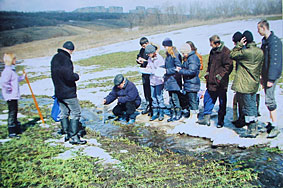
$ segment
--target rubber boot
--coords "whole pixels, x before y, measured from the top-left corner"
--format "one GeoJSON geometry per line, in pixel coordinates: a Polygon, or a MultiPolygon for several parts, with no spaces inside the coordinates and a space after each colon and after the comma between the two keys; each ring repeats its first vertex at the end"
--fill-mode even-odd
{"type": "Polygon", "coordinates": [[[150,112],[150,106],[149,101],[146,101],[145,107],[141,113],[144,114],[146,114],[150,112]]]}
{"type": "Polygon", "coordinates": [[[152,109],[153,113],[153,115],[150,120],[151,121],[153,121],[157,119],[158,117],[158,108],[154,108],[152,109]]]}
{"type": "Polygon", "coordinates": [[[251,122],[247,124],[248,128],[245,135],[239,137],[250,138],[255,138],[257,137],[259,133],[258,132],[257,122],[253,122],[255,121],[251,122]]]}
{"type": "Polygon", "coordinates": [[[171,118],[167,119],[167,122],[171,122],[175,120],[174,119],[175,111],[173,107],[170,111],[170,116],[169,117],[171,118]]]}
{"type": "Polygon", "coordinates": [[[159,110],[159,116],[158,120],[161,121],[165,120],[164,119],[164,110],[165,109],[161,108],[159,110]]]}
{"type": "Polygon", "coordinates": [[[202,120],[198,120],[196,123],[203,125],[211,126],[210,125],[210,119],[211,115],[209,114],[204,115],[204,117],[202,120]]]}
{"type": "Polygon", "coordinates": [[[83,127],[81,122],[79,122],[79,130],[78,135],[80,138],[86,135],[85,127],[83,127]]]}
{"type": "Polygon", "coordinates": [[[184,111],[184,115],[182,115],[186,118],[190,118],[190,116],[191,114],[189,109],[185,109],[184,111]]]}
{"type": "Polygon", "coordinates": [[[222,115],[218,115],[218,119],[217,128],[222,128],[224,125],[224,116],[222,115]]]}
{"type": "Polygon", "coordinates": [[[9,133],[8,137],[11,138],[18,138],[16,139],[20,138],[19,134],[18,136],[16,132],[17,130],[17,129],[15,125],[13,127],[12,125],[8,127],[8,133],[9,133]]]}
{"type": "Polygon", "coordinates": [[[175,114],[174,121],[177,121],[181,119],[182,117],[182,112],[180,108],[176,108],[175,111],[176,113],[175,114]]]}
{"type": "Polygon", "coordinates": [[[70,119],[70,124],[69,135],[71,136],[71,140],[68,142],[71,144],[75,144],[79,145],[86,144],[86,141],[84,140],[80,140],[80,137],[78,136],[79,126],[79,119],[70,119]]]}

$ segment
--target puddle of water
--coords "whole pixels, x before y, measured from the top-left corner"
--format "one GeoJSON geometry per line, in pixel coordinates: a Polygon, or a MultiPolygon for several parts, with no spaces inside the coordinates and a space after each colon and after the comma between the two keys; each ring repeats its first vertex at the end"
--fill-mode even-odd
{"type": "MultiPolygon", "coordinates": [[[[244,150],[236,147],[230,146],[214,148],[211,148],[212,142],[206,139],[196,137],[192,137],[184,135],[174,136],[170,136],[161,133],[151,127],[141,127],[121,126],[117,126],[107,122],[104,125],[103,120],[100,116],[104,116],[102,112],[92,111],[88,109],[83,109],[82,114],[83,124],[104,136],[112,138],[124,136],[138,143],[141,145],[164,150],[169,150],[173,152],[205,159],[210,160],[220,160],[231,164],[235,163],[244,162],[245,164],[244,168],[253,168],[259,175],[258,184],[265,187],[283,187],[283,155],[281,154],[269,152],[257,147],[252,147],[244,150]]],[[[105,116],[111,115],[110,113],[105,116]]]]}

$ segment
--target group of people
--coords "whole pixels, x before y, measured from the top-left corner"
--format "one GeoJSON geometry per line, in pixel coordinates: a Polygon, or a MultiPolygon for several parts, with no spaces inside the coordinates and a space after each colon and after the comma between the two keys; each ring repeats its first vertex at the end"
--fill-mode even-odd
{"type": "MultiPolygon", "coordinates": [[[[207,89],[204,95],[204,106],[203,119],[198,119],[199,107],[200,73],[203,68],[202,58],[192,41],[188,41],[181,46],[178,51],[170,38],[164,38],[162,45],[166,51],[165,60],[159,53],[159,46],[151,43],[144,36],[140,40],[141,48],[136,60],[142,71],[142,79],[145,101],[145,106],[141,113],[150,115],[150,121],[158,120],[163,121],[166,108],[163,95],[164,89],[169,93],[170,116],[167,122],[180,120],[183,116],[193,119],[199,124],[210,126],[210,117],[217,99],[219,100],[218,120],[217,128],[223,127],[227,103],[227,92],[229,80],[229,76],[233,69],[233,60],[236,60],[236,73],[232,88],[236,92],[235,99],[239,102],[240,115],[235,124],[249,127],[244,137],[254,138],[258,135],[257,128],[257,107],[256,94],[261,83],[266,94],[265,103],[270,113],[271,122],[269,123],[272,128],[267,138],[275,138],[279,133],[276,115],[276,103],[274,95],[274,91],[282,72],[282,42],[269,28],[269,23],[264,19],[257,24],[259,34],[263,36],[261,49],[256,46],[251,32],[246,30],[243,34],[237,31],[233,36],[235,47],[230,51],[216,34],[209,38],[211,49],[209,56],[208,65],[205,75],[207,89]]],[[[59,102],[61,113],[60,112],[61,134],[65,134],[65,140],[73,144],[85,144],[86,140],[81,140],[81,133],[80,120],[81,112],[79,102],[77,98],[77,90],[76,83],[79,79],[79,75],[74,70],[71,55],[75,49],[74,44],[68,40],[51,60],[51,75],[54,86],[55,95],[59,102]]],[[[104,105],[110,104],[117,99],[118,103],[113,109],[113,113],[118,121],[127,121],[129,125],[135,123],[136,109],[142,104],[137,87],[120,73],[114,77],[114,86],[111,91],[103,100],[104,105]]],[[[20,127],[17,117],[18,101],[20,97],[19,90],[19,81],[23,80],[25,75],[19,77],[15,71],[16,56],[8,53],[4,55],[5,68],[1,75],[2,93],[8,104],[9,113],[8,118],[8,127],[9,137],[19,137],[20,127]]]]}
{"type": "MultiPolygon", "coordinates": [[[[269,28],[269,24],[266,20],[262,20],[257,24],[258,33],[263,36],[261,48],[257,47],[251,32],[247,30],[242,33],[238,31],[232,37],[235,47],[231,50],[228,49],[218,35],[214,35],[209,38],[211,49],[209,56],[207,69],[204,77],[206,80],[206,90],[204,96],[204,105],[203,118],[198,120],[199,108],[199,100],[198,93],[200,90],[200,83],[199,74],[203,67],[202,58],[192,41],[188,41],[181,46],[178,51],[171,39],[167,38],[163,40],[162,45],[166,51],[166,55],[165,59],[158,53],[159,49],[158,45],[149,42],[146,37],[141,37],[140,42],[141,48],[137,57],[136,62],[140,65],[142,72],[142,79],[145,101],[145,106],[141,113],[151,116],[150,121],[158,120],[163,121],[166,108],[163,95],[164,89],[168,92],[169,96],[170,116],[167,122],[176,121],[180,119],[184,116],[196,121],[198,124],[210,126],[210,119],[215,104],[218,98],[219,104],[217,128],[223,128],[227,104],[227,92],[229,81],[229,76],[233,70],[233,59],[236,63],[235,72],[235,77],[231,89],[235,91],[234,101],[238,102],[239,110],[239,118],[233,122],[236,127],[240,127],[247,126],[247,132],[241,137],[254,138],[258,136],[258,122],[257,118],[259,114],[258,110],[259,100],[257,93],[261,84],[265,92],[265,103],[270,113],[271,122],[266,122],[269,129],[267,138],[275,138],[280,132],[277,123],[276,110],[277,106],[274,94],[275,88],[282,73],[282,42],[269,28]]],[[[131,87],[126,84],[114,81],[115,85],[110,93],[104,100],[103,104],[108,104],[118,98],[118,103],[112,112],[117,116],[117,120],[126,120],[131,125],[135,120],[134,110],[134,105],[127,104],[134,101],[136,109],[140,106],[141,100],[134,85],[120,74],[113,80],[125,80],[130,83],[131,87]]]]}

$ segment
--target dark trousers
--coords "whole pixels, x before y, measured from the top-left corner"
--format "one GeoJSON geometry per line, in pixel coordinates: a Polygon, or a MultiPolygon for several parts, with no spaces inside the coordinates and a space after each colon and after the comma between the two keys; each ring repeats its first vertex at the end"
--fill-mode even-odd
{"type": "Polygon", "coordinates": [[[144,94],[146,101],[149,101],[150,108],[152,105],[151,91],[150,82],[150,75],[148,74],[142,74],[142,78],[143,88],[144,94]]]}
{"type": "Polygon", "coordinates": [[[134,114],[136,110],[139,107],[137,106],[136,105],[134,101],[132,102],[127,102],[122,104],[122,103],[117,104],[113,109],[113,113],[115,116],[119,116],[126,115],[127,119],[128,118],[134,119],[135,118],[135,114],[134,114]]]}
{"type": "Polygon", "coordinates": [[[238,95],[240,95],[243,102],[242,110],[245,117],[246,124],[252,121],[255,121],[257,116],[257,106],[256,97],[256,93],[244,94],[246,93],[238,93],[238,95]]]}
{"type": "Polygon", "coordinates": [[[204,97],[204,115],[211,114],[217,99],[218,97],[219,101],[219,107],[218,116],[223,117],[226,115],[227,96],[227,92],[226,90],[222,90],[212,91],[206,90],[204,97]]]}
{"type": "Polygon", "coordinates": [[[8,102],[7,100],[8,108],[8,127],[16,127],[17,125],[17,121],[18,105],[18,100],[9,100],[8,102]]]}
{"type": "Polygon", "coordinates": [[[197,92],[187,92],[186,95],[188,102],[188,108],[189,106],[188,110],[198,110],[199,102],[198,95],[197,97],[197,92]]]}

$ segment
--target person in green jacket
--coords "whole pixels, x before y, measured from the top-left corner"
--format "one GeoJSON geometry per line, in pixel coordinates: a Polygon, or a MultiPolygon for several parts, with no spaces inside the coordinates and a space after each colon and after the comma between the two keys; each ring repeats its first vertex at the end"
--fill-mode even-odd
{"type": "Polygon", "coordinates": [[[258,135],[257,126],[257,112],[256,93],[258,90],[260,83],[260,78],[263,61],[263,51],[259,48],[258,48],[253,40],[253,34],[249,31],[245,31],[243,34],[243,38],[237,44],[230,53],[230,57],[238,62],[238,66],[234,80],[232,86],[232,90],[236,91],[239,96],[241,97],[243,105],[243,112],[245,119],[245,123],[248,127],[246,134],[242,136],[245,137],[254,138],[258,135]]]}

